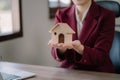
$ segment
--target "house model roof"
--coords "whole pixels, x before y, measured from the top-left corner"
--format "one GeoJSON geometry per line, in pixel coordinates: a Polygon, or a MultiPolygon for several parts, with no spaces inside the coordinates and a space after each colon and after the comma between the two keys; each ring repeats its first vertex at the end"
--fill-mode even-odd
{"type": "Polygon", "coordinates": [[[66,23],[58,23],[54,26],[53,27],[49,32],[51,33],[59,29],[63,29],[66,30],[67,33],[75,33],[73,29],[66,23]]]}

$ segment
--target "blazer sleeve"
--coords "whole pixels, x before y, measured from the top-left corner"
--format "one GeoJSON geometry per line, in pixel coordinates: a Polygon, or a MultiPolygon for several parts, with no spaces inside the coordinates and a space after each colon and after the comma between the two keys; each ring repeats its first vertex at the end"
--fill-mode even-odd
{"type": "Polygon", "coordinates": [[[110,60],[109,57],[109,52],[111,48],[114,36],[115,22],[115,15],[113,13],[109,13],[105,15],[100,18],[100,21],[98,21],[97,27],[99,27],[99,34],[94,44],[94,47],[90,48],[92,47],[85,45],[84,48],[83,55],[80,61],[79,62],[79,63],[93,65],[99,66],[101,65],[105,65],[103,64],[107,62],[106,61],[110,60]]]}

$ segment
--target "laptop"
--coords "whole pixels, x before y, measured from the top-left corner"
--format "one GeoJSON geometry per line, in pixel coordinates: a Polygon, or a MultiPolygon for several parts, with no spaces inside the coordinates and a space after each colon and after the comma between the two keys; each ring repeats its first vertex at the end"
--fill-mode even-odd
{"type": "Polygon", "coordinates": [[[33,77],[35,76],[35,73],[30,72],[28,71],[20,70],[12,68],[5,67],[5,68],[0,69],[0,80],[20,80],[33,77]]]}

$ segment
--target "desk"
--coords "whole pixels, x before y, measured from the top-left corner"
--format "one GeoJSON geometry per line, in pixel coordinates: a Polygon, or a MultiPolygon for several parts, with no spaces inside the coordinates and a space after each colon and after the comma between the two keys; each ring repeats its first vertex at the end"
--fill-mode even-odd
{"type": "Polygon", "coordinates": [[[103,73],[97,72],[83,71],[71,70],[59,68],[51,67],[44,66],[32,65],[22,64],[7,62],[0,62],[0,67],[5,67],[5,66],[9,67],[8,66],[13,68],[14,66],[14,68],[28,71],[36,73],[36,77],[30,78],[25,80],[120,80],[120,74],[103,73]]]}

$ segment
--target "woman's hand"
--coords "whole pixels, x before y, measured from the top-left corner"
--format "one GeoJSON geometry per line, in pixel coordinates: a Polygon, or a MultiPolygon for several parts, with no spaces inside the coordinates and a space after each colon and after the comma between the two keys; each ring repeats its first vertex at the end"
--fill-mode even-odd
{"type": "Polygon", "coordinates": [[[56,48],[62,53],[63,53],[68,49],[72,49],[72,44],[70,43],[56,43],[50,40],[48,43],[49,46],[56,48]]]}
{"type": "Polygon", "coordinates": [[[79,40],[76,40],[72,42],[73,49],[78,52],[78,53],[82,55],[83,53],[84,47],[79,40]]]}
{"type": "Polygon", "coordinates": [[[82,55],[84,48],[84,47],[80,42],[79,40],[76,40],[70,43],[57,43],[53,42],[50,40],[48,44],[49,46],[57,48],[61,53],[63,53],[68,49],[73,49],[77,52],[82,55]]]}

